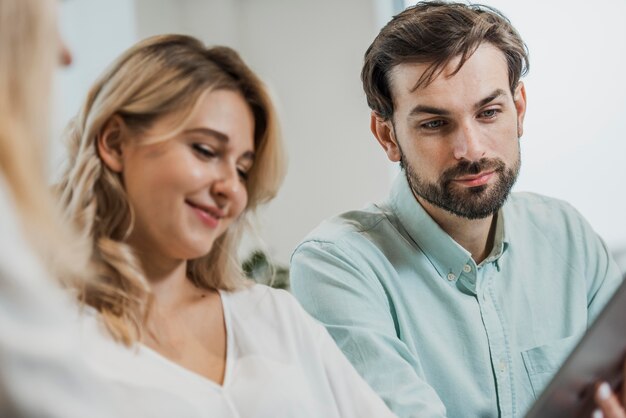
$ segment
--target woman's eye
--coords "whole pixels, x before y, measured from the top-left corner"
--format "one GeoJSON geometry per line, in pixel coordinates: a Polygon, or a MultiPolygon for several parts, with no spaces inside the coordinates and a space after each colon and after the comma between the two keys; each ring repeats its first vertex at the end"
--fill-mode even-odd
{"type": "Polygon", "coordinates": [[[246,181],[248,178],[248,172],[245,170],[241,169],[237,169],[238,174],[240,178],[242,181],[246,181]]]}
{"type": "Polygon", "coordinates": [[[421,127],[423,128],[432,130],[441,128],[447,123],[443,120],[434,120],[422,124],[421,127]]]}
{"type": "Polygon", "coordinates": [[[216,156],[215,152],[210,148],[204,144],[200,144],[196,143],[192,145],[193,150],[205,158],[211,158],[216,156]]]}

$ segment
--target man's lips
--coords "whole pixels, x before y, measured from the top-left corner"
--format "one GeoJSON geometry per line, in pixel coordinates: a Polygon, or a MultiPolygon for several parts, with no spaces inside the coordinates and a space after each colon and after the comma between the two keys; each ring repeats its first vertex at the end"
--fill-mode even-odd
{"type": "Polygon", "coordinates": [[[479,173],[475,175],[467,175],[456,178],[452,180],[456,183],[460,184],[467,187],[475,187],[484,185],[488,183],[493,176],[495,172],[493,171],[489,171],[487,172],[479,173]]]}
{"type": "Polygon", "coordinates": [[[185,200],[185,203],[191,207],[194,212],[200,219],[204,223],[211,228],[215,228],[219,223],[220,219],[224,217],[224,212],[220,209],[216,207],[206,205],[188,200],[185,200]]]}

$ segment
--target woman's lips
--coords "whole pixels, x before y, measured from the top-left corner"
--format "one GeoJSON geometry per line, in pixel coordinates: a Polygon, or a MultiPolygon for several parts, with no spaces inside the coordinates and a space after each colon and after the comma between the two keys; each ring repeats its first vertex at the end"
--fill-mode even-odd
{"type": "Polygon", "coordinates": [[[220,220],[223,216],[223,212],[219,209],[215,207],[198,204],[188,200],[184,201],[193,211],[203,223],[211,228],[216,228],[218,225],[220,220]]]}

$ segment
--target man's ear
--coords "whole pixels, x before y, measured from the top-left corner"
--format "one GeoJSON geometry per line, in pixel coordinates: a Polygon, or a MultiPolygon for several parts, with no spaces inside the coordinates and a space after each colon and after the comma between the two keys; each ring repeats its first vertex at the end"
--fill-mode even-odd
{"type": "Polygon", "coordinates": [[[370,129],[387,154],[389,160],[393,162],[398,162],[401,158],[400,148],[399,148],[391,120],[385,120],[379,115],[373,111],[371,113],[371,118],[370,129]]]}
{"type": "Polygon", "coordinates": [[[99,156],[107,167],[114,172],[120,173],[123,169],[123,163],[122,152],[124,136],[124,123],[121,117],[117,115],[115,115],[109,119],[100,132],[97,138],[97,148],[99,156]]]}
{"type": "Polygon", "coordinates": [[[522,81],[520,81],[517,86],[515,90],[513,98],[517,114],[517,134],[519,139],[523,134],[523,125],[526,109],[527,102],[526,95],[525,87],[522,81]]]}

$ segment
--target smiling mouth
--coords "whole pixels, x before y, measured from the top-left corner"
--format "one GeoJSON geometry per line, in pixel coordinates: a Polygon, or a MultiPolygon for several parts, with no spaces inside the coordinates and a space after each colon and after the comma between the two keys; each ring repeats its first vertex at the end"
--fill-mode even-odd
{"type": "Polygon", "coordinates": [[[200,204],[195,203],[189,200],[185,200],[185,202],[193,211],[196,215],[203,223],[211,228],[215,228],[218,226],[219,222],[224,216],[223,211],[217,208],[209,206],[205,206],[200,204]]]}

